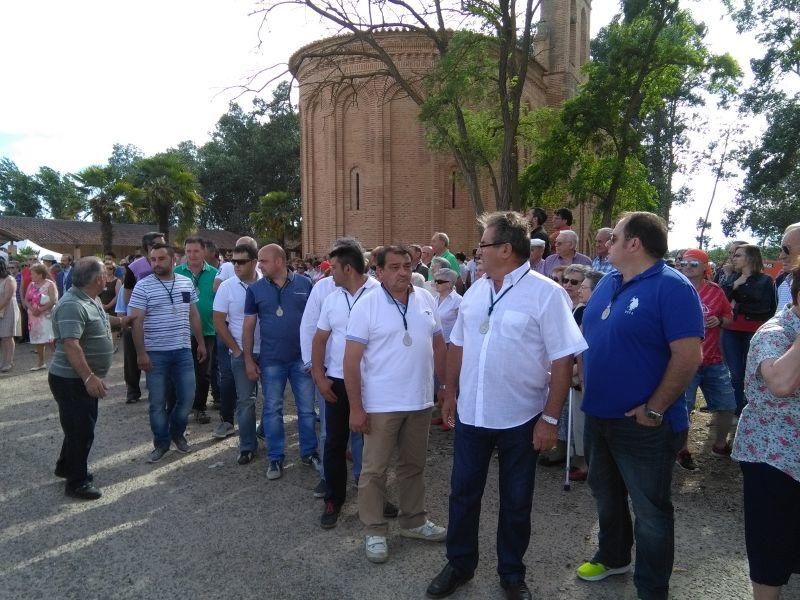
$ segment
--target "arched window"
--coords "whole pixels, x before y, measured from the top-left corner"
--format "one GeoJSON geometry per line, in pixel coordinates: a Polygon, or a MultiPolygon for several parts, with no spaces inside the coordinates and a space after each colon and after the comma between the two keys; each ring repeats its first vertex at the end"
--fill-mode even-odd
{"type": "Polygon", "coordinates": [[[358,167],[352,167],[350,174],[350,210],[361,210],[361,186],[362,184],[360,172],[358,167]]]}

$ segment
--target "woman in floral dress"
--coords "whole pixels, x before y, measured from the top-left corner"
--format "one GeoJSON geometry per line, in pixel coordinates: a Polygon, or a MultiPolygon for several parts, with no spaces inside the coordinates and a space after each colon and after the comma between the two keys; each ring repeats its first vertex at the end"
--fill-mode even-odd
{"type": "Polygon", "coordinates": [[[26,289],[25,302],[28,313],[28,323],[30,339],[30,343],[35,346],[37,354],[37,365],[30,369],[33,371],[46,369],[45,355],[47,346],[52,349],[54,338],[51,317],[51,312],[58,299],[58,293],[55,283],[50,279],[50,275],[46,267],[41,264],[36,264],[31,267],[31,282],[26,289]]]}

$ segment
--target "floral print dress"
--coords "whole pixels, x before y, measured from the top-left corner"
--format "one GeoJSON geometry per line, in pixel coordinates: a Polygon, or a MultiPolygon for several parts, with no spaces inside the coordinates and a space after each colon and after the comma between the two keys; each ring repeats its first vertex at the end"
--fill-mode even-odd
{"type": "Polygon", "coordinates": [[[796,390],[791,397],[777,398],[771,394],[760,372],[759,366],[766,360],[776,359],[786,353],[800,333],[800,317],[788,306],[759,328],[752,339],[746,365],[744,386],[748,403],[744,408],[738,424],[732,458],[741,462],[766,463],[780,470],[800,483],[800,390],[796,390]]]}
{"type": "MultiPolygon", "coordinates": [[[[54,334],[52,324],[52,310],[35,316],[31,311],[28,311],[28,321],[30,344],[39,344],[52,343],[54,339],[54,334]]],[[[48,303],[40,301],[43,295],[48,295],[52,301],[53,297],[50,295],[55,293],[54,286],[48,282],[44,282],[38,285],[32,282],[28,286],[26,293],[26,299],[29,305],[36,306],[48,303]]]]}

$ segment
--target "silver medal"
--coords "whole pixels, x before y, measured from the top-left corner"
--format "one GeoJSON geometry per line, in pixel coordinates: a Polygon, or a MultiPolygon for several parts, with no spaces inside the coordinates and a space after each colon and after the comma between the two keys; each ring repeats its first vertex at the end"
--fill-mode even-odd
{"type": "Polygon", "coordinates": [[[611,305],[609,304],[604,310],[601,315],[601,320],[605,320],[609,317],[611,310],[611,305]]]}
{"type": "Polygon", "coordinates": [[[412,339],[409,333],[408,334],[407,330],[403,338],[403,344],[408,347],[412,345],[412,339]]]}
{"type": "Polygon", "coordinates": [[[284,312],[281,306],[279,306],[276,311],[276,316],[281,317],[284,315],[284,312]]]}
{"type": "Polygon", "coordinates": [[[485,335],[488,331],[490,326],[489,321],[488,319],[481,324],[479,329],[480,333],[485,335]]]}

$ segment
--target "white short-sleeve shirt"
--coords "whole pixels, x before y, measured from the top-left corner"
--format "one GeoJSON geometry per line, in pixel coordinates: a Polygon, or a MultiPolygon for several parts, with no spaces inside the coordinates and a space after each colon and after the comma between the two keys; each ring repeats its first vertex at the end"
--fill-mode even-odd
{"type": "Polygon", "coordinates": [[[347,327],[352,309],[369,294],[380,288],[379,281],[369,276],[363,286],[352,296],[346,289],[338,287],[325,298],[321,310],[317,328],[326,331],[330,332],[326,347],[325,358],[325,367],[328,376],[343,379],[343,363],[346,340],[347,327]]]}
{"type": "MultiPolygon", "coordinates": [[[[224,280],[220,285],[214,298],[213,311],[225,313],[229,331],[235,340],[239,348],[242,349],[242,335],[244,316],[244,306],[248,284],[241,281],[236,275],[224,280]]],[[[256,325],[254,337],[254,348],[256,353],[260,347],[260,327],[256,325]]],[[[260,273],[256,271],[256,280],[261,278],[260,273]]]]}
{"type": "Polygon", "coordinates": [[[300,337],[301,355],[304,365],[310,365],[311,363],[313,337],[316,333],[317,325],[324,300],[337,288],[333,277],[325,277],[313,285],[306,304],[301,321],[300,328],[300,337]]]}
{"type": "Polygon", "coordinates": [[[352,310],[347,329],[347,340],[365,345],[362,363],[362,403],[366,413],[377,413],[422,410],[433,405],[433,337],[441,334],[441,326],[435,311],[436,302],[432,295],[422,288],[412,286],[407,307],[406,320],[412,344],[408,346],[404,345],[405,330],[400,310],[395,302],[385,289],[377,289],[366,295],[352,310]]]}
{"type": "Polygon", "coordinates": [[[508,429],[527,422],[542,412],[548,396],[551,361],[582,352],[587,345],[573,317],[567,292],[552,280],[530,270],[526,262],[505,277],[502,288],[495,293],[493,282],[486,276],[478,279],[464,295],[449,343],[463,347],[459,385],[458,414],[463,424],[494,429],[508,429]],[[487,319],[490,327],[485,334],[480,331],[487,319]],[[496,302],[490,318],[488,313],[493,297],[496,302]]]}
{"type": "Polygon", "coordinates": [[[442,326],[443,331],[444,341],[449,343],[449,337],[456,320],[462,297],[453,289],[448,296],[440,303],[437,297],[437,313],[442,326]]]}

